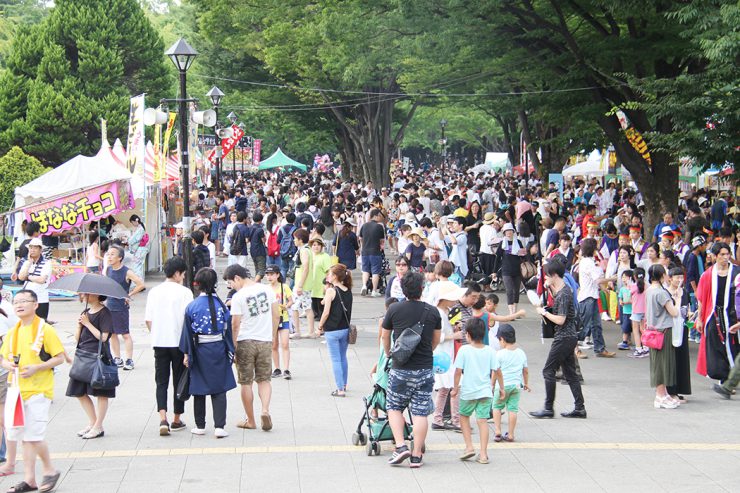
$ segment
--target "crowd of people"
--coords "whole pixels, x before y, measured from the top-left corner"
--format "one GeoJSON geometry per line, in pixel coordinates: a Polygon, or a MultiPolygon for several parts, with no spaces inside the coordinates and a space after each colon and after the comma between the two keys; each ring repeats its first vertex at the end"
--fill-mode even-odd
{"type": "MultiPolygon", "coordinates": [[[[678,409],[691,393],[689,344],[699,343],[696,371],[718,382],[713,390],[728,399],[740,380],[740,323],[740,212],[730,196],[704,190],[682,192],[676,210],[666,211],[654,229],[646,230],[641,192],[620,182],[574,181],[559,189],[554,184],[502,175],[410,170],[395,172],[390,186],[378,188],[371,182],[344,181],[328,173],[307,174],[263,172],[226,183],[224,190],[205,190],[192,196],[192,231],[178,223],[171,241],[172,256],[163,264],[166,281],[148,290],[145,317],[155,358],[156,399],[162,436],[187,428],[182,418],[188,396],[194,397],[194,435],[206,433],[206,396],[211,396],[215,437],[226,438],[226,393],[239,386],[244,415],[237,428],[272,430],[270,404],[273,378],[291,379],[289,339],[324,337],[331,359],[336,398],[347,397],[348,345],[352,336],[353,296],[384,299],[386,311],[379,324],[378,343],[381,358],[389,359],[386,412],[397,446],[388,462],[421,467],[427,429],[460,431],[467,447],[459,458],[487,463],[488,419],[494,424],[493,441],[514,441],[520,392],[528,390],[530,377],[525,351],[517,346],[513,321],[526,315],[519,306],[521,292],[530,294],[553,343],[542,373],[545,383],[545,407],[529,414],[535,418],[552,418],[557,378],[566,381],[574,397],[574,409],[560,414],[567,418],[587,418],[579,358],[614,358],[619,350],[634,358],[650,357],[649,384],[655,388],[654,408],[678,409]],[[223,277],[230,291],[223,301],[217,294],[217,257],[225,257],[223,277]],[[405,409],[412,414],[415,441],[412,450],[404,443],[405,409]],[[476,455],[470,434],[473,414],[480,430],[480,449],[476,455]],[[602,326],[614,322],[621,328],[619,339],[606,338],[602,326]],[[498,314],[498,287],[503,287],[507,307],[498,314]],[[183,260],[185,248],[193,248],[192,272],[183,260]],[[361,286],[353,288],[352,273],[361,270],[361,286]],[[445,367],[434,361],[442,354],[452,362],[445,367]],[[175,390],[171,410],[168,405],[168,388],[175,390]],[[502,414],[508,415],[508,431],[502,431],[502,414]],[[254,383],[261,404],[255,414],[254,383]],[[193,291],[182,282],[194,278],[193,291]],[[409,339],[405,360],[400,349],[409,339]]],[[[49,320],[48,286],[50,273],[34,223],[27,224],[28,239],[13,276],[24,286],[0,311],[5,327],[2,365],[20,387],[27,415],[47,416],[53,393],[53,369],[67,357],[49,320]]],[[[129,302],[88,293],[76,333],[77,351],[102,351],[119,369],[134,370],[133,345],[129,330],[129,302]]],[[[101,249],[91,249],[90,272],[100,271],[134,297],[145,289],[141,266],[149,243],[138,217],[131,220],[135,232],[125,244],[111,237],[101,249]],[[123,263],[129,255],[136,259],[131,268],[123,263]]],[[[13,474],[17,440],[36,444],[24,449],[25,480],[14,491],[37,487],[32,464],[37,455],[44,463],[43,492],[57,481],[44,441],[45,424],[21,434],[7,432],[8,460],[0,474],[13,474]]],[[[77,434],[85,440],[103,437],[108,400],[115,397],[115,389],[94,388],[89,381],[70,379],[66,395],[78,399],[90,423],[77,434]]]]}

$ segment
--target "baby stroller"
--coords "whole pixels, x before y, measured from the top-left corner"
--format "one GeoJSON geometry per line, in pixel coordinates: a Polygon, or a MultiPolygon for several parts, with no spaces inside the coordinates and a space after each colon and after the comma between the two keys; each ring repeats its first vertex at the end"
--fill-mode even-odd
{"type": "MultiPolygon", "coordinates": [[[[390,275],[390,264],[384,252],[381,250],[381,271],[379,275],[378,288],[378,292],[384,293],[387,285],[387,276],[390,275]]],[[[365,286],[368,293],[372,292],[372,276],[369,276],[368,280],[365,286]]]]}
{"type": "MultiPolygon", "coordinates": [[[[380,455],[381,451],[380,441],[394,441],[386,410],[386,391],[389,379],[390,359],[386,358],[384,351],[381,348],[376,373],[374,377],[375,383],[371,394],[363,398],[365,409],[356,431],[352,436],[352,445],[364,445],[368,456],[380,455]],[[363,432],[363,426],[367,426],[367,433],[363,432]]],[[[413,448],[413,430],[411,412],[407,410],[408,418],[404,426],[404,439],[411,441],[411,448],[413,448]]]]}

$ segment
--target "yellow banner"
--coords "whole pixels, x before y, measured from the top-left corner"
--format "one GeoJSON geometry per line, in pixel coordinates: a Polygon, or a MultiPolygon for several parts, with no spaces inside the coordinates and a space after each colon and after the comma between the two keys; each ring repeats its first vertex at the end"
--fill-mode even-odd
{"type": "Polygon", "coordinates": [[[166,165],[169,155],[169,144],[172,131],[176,117],[177,113],[170,112],[168,116],[168,120],[163,141],[162,160],[162,170],[160,180],[163,180],[167,178],[166,165]]]}

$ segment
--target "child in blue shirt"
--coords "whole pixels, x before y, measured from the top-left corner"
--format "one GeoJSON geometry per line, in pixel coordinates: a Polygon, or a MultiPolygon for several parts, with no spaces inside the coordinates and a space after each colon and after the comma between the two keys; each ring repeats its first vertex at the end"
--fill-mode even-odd
{"type": "Polygon", "coordinates": [[[618,349],[623,350],[630,350],[629,340],[632,333],[632,322],[631,318],[632,312],[632,300],[630,287],[632,283],[633,272],[630,270],[626,270],[622,272],[621,282],[622,280],[622,286],[619,290],[618,295],[618,301],[621,308],[621,319],[620,317],[623,341],[618,345],[618,349]]]}
{"type": "Polygon", "coordinates": [[[455,361],[454,387],[451,393],[451,398],[460,395],[460,422],[466,447],[459,459],[466,460],[473,458],[475,454],[472,442],[472,432],[470,422],[470,418],[475,412],[480,436],[480,449],[477,461],[482,464],[488,464],[487,448],[489,436],[487,421],[490,415],[493,395],[492,389],[495,382],[499,383],[499,395],[503,399],[503,382],[496,355],[493,349],[482,342],[487,328],[485,322],[479,318],[471,318],[466,322],[465,331],[468,344],[461,347],[458,352],[455,361]]]}
{"type": "MultiPolygon", "coordinates": [[[[525,352],[516,345],[516,336],[515,329],[509,324],[501,324],[498,330],[497,336],[501,349],[496,353],[503,381],[504,394],[501,398],[497,396],[493,404],[494,434],[494,442],[502,441],[513,442],[520,397],[520,389],[530,391],[528,384],[528,364],[525,352]],[[508,432],[501,436],[501,420],[504,409],[508,410],[508,432]]],[[[500,388],[497,382],[497,388],[500,395],[500,388]]]]}

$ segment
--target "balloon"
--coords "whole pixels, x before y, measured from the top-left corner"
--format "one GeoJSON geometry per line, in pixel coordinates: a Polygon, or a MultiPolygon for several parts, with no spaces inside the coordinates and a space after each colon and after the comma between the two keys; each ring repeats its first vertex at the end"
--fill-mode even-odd
{"type": "Polygon", "coordinates": [[[449,354],[445,353],[435,353],[433,356],[433,368],[434,372],[438,374],[442,374],[446,373],[449,369],[452,362],[449,354]]]}

